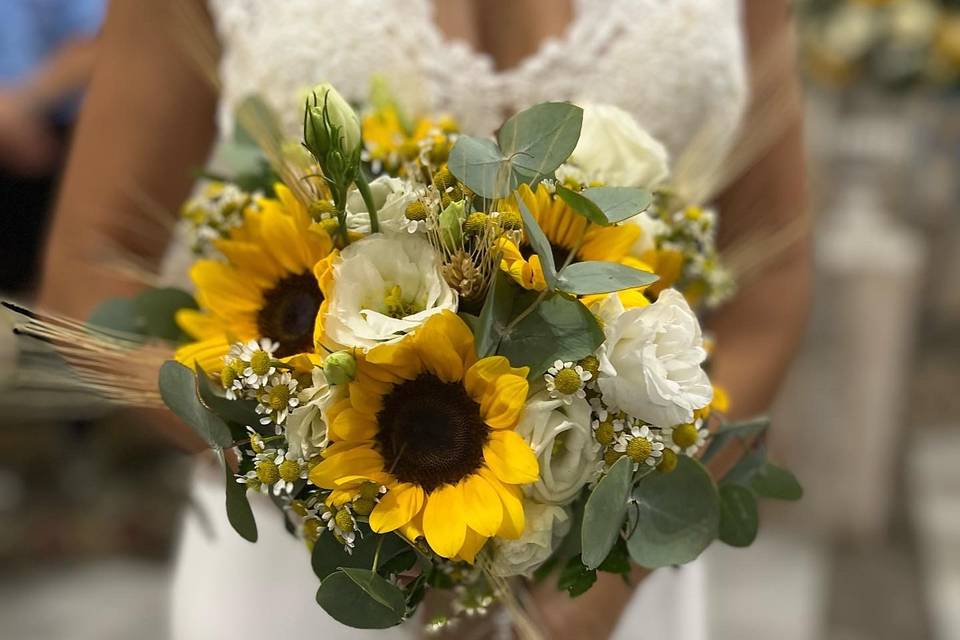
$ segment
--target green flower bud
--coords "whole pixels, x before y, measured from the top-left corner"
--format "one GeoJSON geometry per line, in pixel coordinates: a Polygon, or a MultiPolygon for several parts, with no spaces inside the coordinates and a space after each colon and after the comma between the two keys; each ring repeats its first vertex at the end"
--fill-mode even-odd
{"type": "Polygon", "coordinates": [[[453,250],[461,245],[463,232],[462,227],[465,216],[465,207],[463,201],[458,201],[449,203],[439,216],[439,234],[441,241],[446,248],[453,250]]]}
{"type": "Polygon", "coordinates": [[[329,383],[334,385],[345,384],[353,380],[356,376],[357,364],[353,355],[346,351],[339,351],[329,355],[325,360],[323,366],[324,375],[329,383]]]}
{"type": "Polygon", "coordinates": [[[307,103],[304,121],[304,141],[307,147],[323,166],[332,152],[338,152],[342,158],[352,158],[358,153],[362,142],[360,120],[350,105],[328,82],[316,87],[307,103]]]}

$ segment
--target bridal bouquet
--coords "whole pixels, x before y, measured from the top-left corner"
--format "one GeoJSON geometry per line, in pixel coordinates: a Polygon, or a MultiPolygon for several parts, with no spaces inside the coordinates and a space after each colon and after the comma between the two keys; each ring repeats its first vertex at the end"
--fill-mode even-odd
{"type": "Polygon", "coordinates": [[[520,614],[508,577],[553,580],[573,597],[589,589],[600,570],[628,576],[632,564],[659,568],[693,561],[714,539],[744,547],[757,535],[757,496],[796,499],[801,491],[792,475],[766,461],[763,447],[754,447],[718,487],[702,465],[726,442],[762,433],[767,421],[725,422],[726,397],[706,373],[710,346],[694,310],[718,305],[733,289],[716,253],[714,212],[684,201],[667,187],[667,152],[624,112],[606,105],[538,104],[507,119],[494,140],[461,135],[451,117],[410,117],[383,95],[361,117],[333,88],[321,85],[307,97],[300,143],[282,140],[267,105],[253,98],[240,111],[277,177],[255,187],[212,181],[184,208],[197,256],[190,270],[196,294],[156,289],[132,301],[141,332],[182,341],[176,355],[159,370],[159,391],[167,406],[220,453],[225,466],[227,515],[238,534],[254,542],[258,533],[247,494],[262,493],[274,500],[292,534],[303,540],[319,582],[316,600],[332,617],[352,627],[387,628],[413,616],[428,589],[452,590],[452,609],[427,620],[435,628],[484,611],[497,599],[520,614]]]}

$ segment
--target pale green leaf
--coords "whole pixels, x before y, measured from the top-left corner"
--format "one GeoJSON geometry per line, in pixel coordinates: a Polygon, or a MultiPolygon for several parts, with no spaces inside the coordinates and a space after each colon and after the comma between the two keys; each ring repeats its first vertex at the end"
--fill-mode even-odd
{"type": "Polygon", "coordinates": [[[724,484],[719,487],[720,509],[719,539],[726,544],[736,547],[745,547],[751,545],[757,536],[759,523],[756,499],[752,491],[745,487],[735,484],[724,484]]]}
{"type": "Polygon", "coordinates": [[[246,494],[247,490],[246,484],[238,483],[233,472],[223,459],[222,453],[221,458],[225,473],[225,504],[228,520],[235,531],[242,537],[251,542],[256,542],[258,538],[258,532],[256,522],[246,494]]]}
{"type": "Polygon", "coordinates": [[[200,400],[197,377],[192,370],[175,361],[167,361],[161,367],[159,374],[159,388],[162,399],[171,411],[191,427],[212,447],[217,449],[232,446],[233,440],[229,427],[223,420],[205,407],[200,400]]]}
{"type": "Polygon", "coordinates": [[[498,134],[499,146],[504,157],[510,160],[514,175],[522,182],[533,183],[553,173],[572,153],[579,139],[583,115],[582,108],[567,102],[548,102],[535,105],[514,115],[505,122],[498,134]]]}
{"type": "Polygon", "coordinates": [[[597,484],[586,502],[581,530],[582,550],[582,562],[589,569],[595,569],[603,563],[616,541],[623,524],[632,485],[633,463],[628,457],[624,456],[617,461],[597,484]]]}
{"type": "Polygon", "coordinates": [[[600,186],[587,188],[580,195],[595,205],[603,214],[608,224],[614,224],[623,221],[641,213],[649,207],[654,199],[649,191],[643,189],[632,187],[600,186]]]}
{"type": "Polygon", "coordinates": [[[650,285],[658,279],[658,275],[618,263],[602,261],[585,261],[571,264],[564,268],[558,276],[557,288],[562,291],[577,295],[601,294],[650,285]]]}
{"type": "Polygon", "coordinates": [[[767,462],[755,472],[751,479],[750,486],[756,494],[762,497],[790,501],[799,500],[803,494],[803,489],[796,477],[789,471],[771,463],[767,462]]]}
{"type": "Polygon", "coordinates": [[[400,589],[369,570],[345,568],[334,572],[324,579],[316,595],[317,602],[331,617],[345,625],[359,629],[382,629],[394,626],[401,622],[406,609],[406,600],[404,594],[400,589]]]}
{"type": "Polygon", "coordinates": [[[557,272],[551,244],[522,199],[518,198],[519,209],[523,220],[526,239],[534,251],[539,257],[546,282],[553,289],[557,283],[557,272]]]}

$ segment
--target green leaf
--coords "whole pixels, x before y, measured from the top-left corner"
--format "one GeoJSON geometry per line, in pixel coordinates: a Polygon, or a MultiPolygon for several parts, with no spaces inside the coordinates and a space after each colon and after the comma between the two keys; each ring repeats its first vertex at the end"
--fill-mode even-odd
{"type": "MultiPolygon", "coordinates": [[[[242,426],[258,424],[259,417],[255,410],[257,401],[243,399],[229,400],[224,396],[221,388],[215,387],[210,378],[198,363],[195,364],[197,375],[197,387],[201,403],[207,408],[225,421],[235,423],[242,426]]],[[[236,439],[246,438],[246,431],[233,434],[236,439]]]]}
{"type": "Polygon", "coordinates": [[[225,422],[201,403],[198,388],[198,379],[192,370],[175,361],[167,361],[161,367],[159,374],[159,390],[164,403],[179,417],[190,426],[212,447],[217,449],[233,446],[233,438],[229,428],[225,422]]]}
{"type": "Polygon", "coordinates": [[[500,343],[501,333],[509,321],[515,296],[513,287],[508,276],[503,271],[498,269],[494,281],[490,287],[483,305],[475,331],[477,357],[482,358],[495,354],[500,343]]]}
{"type": "Polygon", "coordinates": [[[555,288],[557,284],[557,273],[551,244],[522,199],[518,198],[517,201],[524,225],[524,230],[526,238],[531,247],[539,257],[546,282],[551,288],[555,288]]]}
{"type": "Polygon", "coordinates": [[[576,212],[595,224],[605,226],[610,224],[603,212],[596,204],[584,196],[580,193],[567,188],[561,185],[557,185],[557,195],[563,200],[576,212]]]}
{"type": "Polygon", "coordinates": [[[770,427],[770,419],[767,415],[740,422],[728,422],[724,424],[712,435],[708,446],[701,459],[705,464],[734,438],[749,438],[763,433],[770,427]]]}
{"type": "Polygon", "coordinates": [[[729,483],[740,484],[744,486],[749,486],[755,473],[766,463],[766,447],[761,445],[753,449],[737,462],[737,464],[721,479],[721,483],[729,483]]]}
{"type": "Polygon", "coordinates": [[[578,295],[585,295],[607,293],[649,285],[660,278],[655,274],[618,263],[602,261],[585,261],[571,264],[564,268],[558,276],[557,288],[562,291],[578,295]]]}
{"type": "Polygon", "coordinates": [[[141,332],[149,336],[174,342],[179,341],[187,336],[175,321],[175,313],[181,309],[198,309],[197,303],[189,293],[177,288],[158,288],[145,290],[132,300],[141,324],[141,332]]]}
{"type": "Polygon", "coordinates": [[[653,196],[649,191],[643,189],[631,187],[600,186],[586,189],[579,194],[592,203],[602,212],[608,224],[614,224],[630,218],[644,211],[652,204],[653,196]]]}
{"type": "Polygon", "coordinates": [[[632,559],[641,566],[652,568],[683,564],[694,560],[718,535],[720,509],[718,491],[709,475],[700,463],[683,455],[678,461],[677,468],[670,474],[653,474],[644,479],[634,491],[633,496],[637,500],[636,525],[627,545],[632,559]]]}
{"type": "Polygon", "coordinates": [[[757,535],[759,523],[756,498],[750,489],[736,484],[724,484],[719,487],[720,510],[719,539],[729,545],[736,547],[746,547],[752,544],[757,535]]]}
{"type": "Polygon", "coordinates": [[[803,494],[803,489],[796,477],[789,471],[767,461],[763,466],[758,469],[751,479],[750,486],[757,495],[768,498],[790,501],[799,500],[803,494]]]}
{"type": "Polygon", "coordinates": [[[247,497],[247,489],[245,484],[238,483],[232,471],[221,455],[225,474],[225,503],[228,520],[235,531],[242,537],[251,542],[256,542],[258,538],[258,532],[255,519],[247,497]]]}
{"type": "Polygon", "coordinates": [[[566,590],[571,597],[576,597],[586,592],[597,581],[597,573],[595,569],[589,569],[583,564],[579,555],[571,558],[564,566],[558,578],[557,587],[562,590],[566,590]]]}
{"type": "Polygon", "coordinates": [[[632,485],[633,463],[628,457],[624,456],[617,461],[597,484],[587,500],[581,529],[582,549],[582,562],[588,569],[595,569],[603,563],[616,541],[623,524],[632,485]]]}
{"type": "Polygon", "coordinates": [[[438,220],[438,234],[442,243],[449,251],[453,251],[462,245],[462,222],[465,216],[465,206],[463,201],[451,202],[440,214],[438,220]]]}
{"type": "MultiPolygon", "coordinates": [[[[555,360],[576,361],[594,352],[604,339],[604,335],[595,318],[585,306],[577,300],[571,300],[557,294],[548,294],[533,311],[502,337],[497,353],[508,358],[513,366],[529,366],[531,379],[540,376],[555,360]]],[[[515,308],[524,309],[538,296],[534,293],[519,296],[515,308]]]]}
{"type": "Polygon", "coordinates": [[[582,122],[582,109],[569,103],[554,102],[538,104],[511,117],[502,127],[498,136],[499,144],[487,139],[460,136],[450,153],[448,167],[454,176],[483,198],[492,199],[506,197],[522,183],[532,184],[549,175],[567,159],[578,141],[582,122]]]}
{"type": "Polygon", "coordinates": [[[605,560],[599,565],[598,570],[609,573],[624,575],[629,574],[632,568],[628,551],[626,545],[626,541],[622,538],[618,537],[616,542],[605,560]]]}
{"type": "Polygon", "coordinates": [[[138,311],[132,300],[127,298],[112,298],[100,303],[93,311],[88,319],[88,323],[104,329],[132,335],[141,335],[141,330],[138,311]]]}
{"type": "Polygon", "coordinates": [[[357,629],[382,629],[391,627],[400,623],[406,610],[406,599],[403,591],[376,574],[368,570],[345,568],[329,575],[321,584],[316,597],[318,604],[332,617],[343,624],[357,629]]]}
{"type": "Polygon", "coordinates": [[[391,533],[382,535],[373,533],[367,526],[361,525],[360,535],[357,536],[352,554],[348,554],[331,533],[324,533],[315,541],[311,557],[311,564],[315,574],[323,581],[328,576],[341,567],[371,569],[378,542],[381,546],[379,561],[379,568],[388,567],[391,560],[411,547],[396,534],[391,533]]]}

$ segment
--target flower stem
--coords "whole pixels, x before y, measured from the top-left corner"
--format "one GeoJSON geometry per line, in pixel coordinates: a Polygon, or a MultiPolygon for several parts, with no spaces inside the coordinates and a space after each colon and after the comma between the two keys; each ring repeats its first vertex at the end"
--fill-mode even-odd
{"type": "Polygon", "coordinates": [[[377,213],[377,209],[368,183],[361,168],[358,172],[355,182],[369,214],[370,219],[371,233],[377,233],[379,230],[379,223],[377,213]]]}
{"type": "Polygon", "coordinates": [[[379,562],[379,558],[382,546],[384,540],[384,536],[380,535],[378,540],[373,560],[371,572],[376,574],[379,562]]]}

